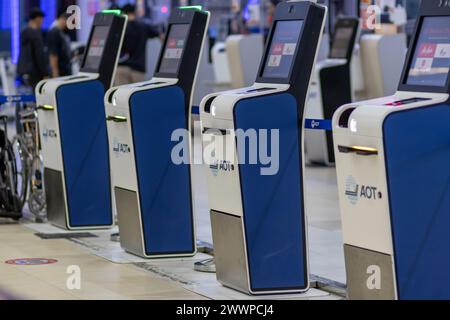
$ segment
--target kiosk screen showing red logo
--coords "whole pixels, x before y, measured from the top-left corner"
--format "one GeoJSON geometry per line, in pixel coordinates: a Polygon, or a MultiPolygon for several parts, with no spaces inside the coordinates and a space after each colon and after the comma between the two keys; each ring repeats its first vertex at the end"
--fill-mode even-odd
{"type": "Polygon", "coordinates": [[[419,36],[407,79],[407,84],[410,85],[444,87],[447,83],[450,69],[450,17],[426,17],[423,21],[421,32],[419,36]]]}
{"type": "Polygon", "coordinates": [[[263,75],[264,78],[268,78],[283,79],[288,78],[294,62],[294,56],[296,52],[303,24],[303,20],[295,20],[291,21],[278,21],[276,24],[270,47],[270,51],[266,59],[263,75]]]}

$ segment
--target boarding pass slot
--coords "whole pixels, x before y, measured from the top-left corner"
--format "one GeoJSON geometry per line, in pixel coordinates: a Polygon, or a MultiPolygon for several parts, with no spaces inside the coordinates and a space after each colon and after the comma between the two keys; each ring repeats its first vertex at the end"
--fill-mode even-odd
{"type": "Polygon", "coordinates": [[[37,110],[48,111],[54,111],[55,109],[55,107],[54,106],[46,105],[41,105],[37,107],[37,110]]]}
{"type": "Polygon", "coordinates": [[[157,82],[152,82],[143,84],[137,87],[141,88],[149,86],[157,85],[161,85],[166,83],[164,82],[159,81],[157,82]]]}
{"type": "Polygon", "coordinates": [[[109,116],[108,118],[107,116],[107,121],[112,122],[119,123],[123,123],[127,122],[127,118],[122,116],[109,116]]]}
{"type": "Polygon", "coordinates": [[[275,90],[275,88],[265,87],[264,88],[260,88],[250,89],[246,91],[238,93],[242,95],[245,94],[254,93],[258,92],[259,94],[259,92],[263,92],[275,90]]]}
{"type": "Polygon", "coordinates": [[[349,154],[355,154],[363,156],[374,156],[379,154],[378,150],[374,148],[369,147],[357,146],[338,146],[338,149],[340,153],[349,154]]]}
{"type": "Polygon", "coordinates": [[[69,78],[68,78],[64,81],[68,82],[72,81],[77,80],[87,79],[89,77],[85,76],[74,76],[69,78]]]}

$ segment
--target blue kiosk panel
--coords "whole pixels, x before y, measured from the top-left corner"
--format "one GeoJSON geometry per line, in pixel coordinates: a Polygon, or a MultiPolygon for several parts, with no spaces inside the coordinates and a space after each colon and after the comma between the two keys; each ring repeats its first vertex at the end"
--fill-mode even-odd
{"type": "MultiPolygon", "coordinates": [[[[301,159],[299,123],[301,123],[295,98],[288,93],[243,100],[236,105],[234,111],[235,125],[236,129],[249,130],[256,130],[257,135],[262,130],[279,130],[279,171],[274,175],[261,175],[261,169],[269,166],[263,165],[259,160],[257,165],[250,164],[248,160],[240,159],[240,170],[246,240],[249,264],[250,282],[253,291],[286,290],[307,287],[308,276],[307,271],[304,208],[302,194],[302,164],[301,159]]],[[[239,156],[251,154],[247,142],[244,151],[238,145],[238,152],[239,156]]],[[[268,154],[276,157],[275,151],[271,146],[269,134],[268,141],[268,154]]]]}
{"type": "Polygon", "coordinates": [[[113,224],[110,184],[110,172],[106,122],[103,102],[104,88],[102,82],[94,80],[60,87],[56,93],[61,141],[69,215],[70,227],[109,226],[113,224]],[[84,121],[83,117],[89,117],[89,121],[84,121]]]}
{"type": "Polygon", "coordinates": [[[450,299],[450,252],[448,246],[450,241],[450,108],[447,104],[392,113],[384,122],[384,137],[389,195],[398,291],[399,299],[409,300],[414,299],[450,299]]]}
{"type": "MultiPolygon", "coordinates": [[[[171,139],[174,129],[188,129],[185,96],[183,90],[177,86],[168,87],[135,93],[130,100],[132,125],[141,209],[142,220],[144,233],[146,255],[162,255],[178,253],[184,253],[189,254],[195,252],[193,212],[191,198],[190,170],[188,162],[177,166],[171,158],[172,151],[179,142],[171,139]],[[175,194],[177,200],[173,201],[175,194]]],[[[185,147],[190,146],[185,139],[185,147]]]]}

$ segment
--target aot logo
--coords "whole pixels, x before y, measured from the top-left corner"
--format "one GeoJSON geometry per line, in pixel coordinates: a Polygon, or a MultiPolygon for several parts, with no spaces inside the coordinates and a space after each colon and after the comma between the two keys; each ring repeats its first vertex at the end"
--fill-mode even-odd
{"type": "Polygon", "coordinates": [[[212,162],[214,163],[210,165],[210,169],[213,175],[213,176],[217,177],[218,176],[219,166],[218,161],[216,160],[212,162]]]}
{"type": "Polygon", "coordinates": [[[359,185],[356,181],[354,177],[349,176],[346,181],[346,189],[345,194],[349,200],[351,204],[356,205],[359,199],[374,200],[379,200],[382,196],[381,192],[378,192],[378,188],[373,186],[359,185]]]}
{"type": "Polygon", "coordinates": [[[211,166],[210,164],[210,168],[214,176],[217,177],[219,172],[220,171],[227,172],[231,172],[235,170],[235,166],[229,161],[221,161],[215,160],[211,166]]]}
{"type": "Polygon", "coordinates": [[[122,154],[129,154],[131,151],[131,149],[129,145],[127,144],[120,143],[118,139],[116,137],[113,142],[113,151],[116,156],[117,157],[118,157],[122,154]]]}
{"type": "Polygon", "coordinates": [[[346,189],[345,193],[351,204],[356,205],[357,201],[358,203],[359,186],[356,182],[356,180],[351,176],[347,178],[346,183],[346,189]]]}
{"type": "Polygon", "coordinates": [[[229,161],[219,161],[219,171],[230,172],[234,171],[235,170],[235,166],[229,161]]]}
{"type": "Polygon", "coordinates": [[[57,138],[57,135],[56,130],[45,128],[43,130],[43,136],[45,141],[46,141],[50,138],[57,138]]]}

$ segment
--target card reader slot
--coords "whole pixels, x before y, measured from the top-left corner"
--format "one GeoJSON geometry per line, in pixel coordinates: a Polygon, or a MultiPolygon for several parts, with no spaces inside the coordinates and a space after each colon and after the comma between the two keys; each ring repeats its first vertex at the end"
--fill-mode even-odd
{"type": "Polygon", "coordinates": [[[152,82],[148,83],[145,83],[137,87],[140,87],[138,88],[146,87],[152,85],[158,85],[166,83],[164,82],[152,82]]]}
{"type": "Polygon", "coordinates": [[[89,78],[86,76],[73,76],[75,77],[71,77],[67,79],[66,78],[66,82],[75,80],[79,80],[89,78]]]}
{"type": "Polygon", "coordinates": [[[123,116],[108,116],[106,120],[109,122],[122,123],[127,122],[127,118],[123,116]]]}
{"type": "Polygon", "coordinates": [[[55,107],[50,105],[39,105],[37,108],[37,110],[48,111],[54,111],[55,109],[55,107]]]}
{"type": "Polygon", "coordinates": [[[363,156],[369,156],[378,155],[378,150],[375,148],[359,146],[350,146],[352,147],[346,146],[338,146],[339,153],[340,152],[346,154],[350,154],[352,153],[363,156]]]}
{"type": "Polygon", "coordinates": [[[263,92],[268,91],[275,90],[275,88],[265,87],[264,88],[260,88],[252,89],[239,93],[240,94],[245,94],[257,92],[263,92]]]}

